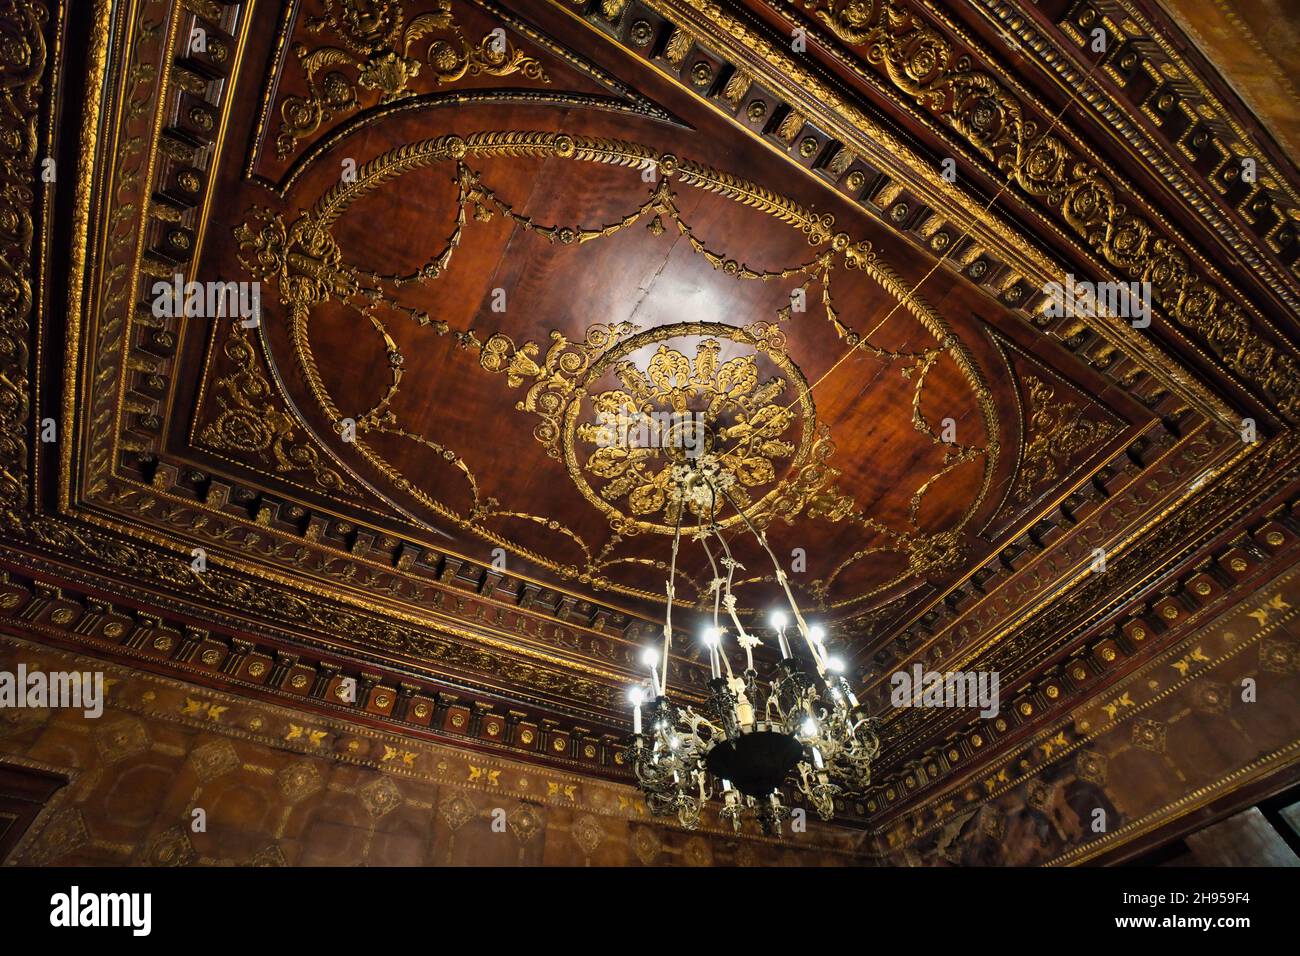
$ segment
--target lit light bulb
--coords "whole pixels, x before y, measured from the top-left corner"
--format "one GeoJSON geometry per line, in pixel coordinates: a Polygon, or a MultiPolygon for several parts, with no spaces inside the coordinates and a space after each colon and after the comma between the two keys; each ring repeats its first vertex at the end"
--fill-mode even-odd
{"type": "Polygon", "coordinates": [[[813,737],[817,735],[818,731],[818,724],[811,718],[806,718],[802,725],[801,732],[807,737],[813,737]]]}
{"type": "Polygon", "coordinates": [[[833,672],[838,673],[843,673],[845,666],[844,661],[838,657],[831,657],[827,659],[826,664],[827,668],[833,672]]]}
{"type": "Polygon", "coordinates": [[[777,629],[782,629],[787,626],[788,620],[784,612],[780,611],[774,611],[769,618],[772,626],[777,629]]]}
{"type": "Polygon", "coordinates": [[[634,686],[628,689],[627,697],[629,701],[634,707],[638,707],[644,702],[645,698],[643,689],[639,686],[634,686]]]}
{"type": "Polygon", "coordinates": [[[716,627],[710,627],[704,633],[704,642],[711,647],[715,647],[719,644],[721,636],[721,630],[716,627]]]}
{"type": "Polygon", "coordinates": [[[646,647],[641,656],[641,662],[648,668],[654,669],[659,664],[659,653],[653,648],[646,647]]]}
{"type": "Polygon", "coordinates": [[[820,644],[824,641],[825,635],[825,630],[820,626],[814,625],[809,628],[809,637],[815,642],[820,644]]]}

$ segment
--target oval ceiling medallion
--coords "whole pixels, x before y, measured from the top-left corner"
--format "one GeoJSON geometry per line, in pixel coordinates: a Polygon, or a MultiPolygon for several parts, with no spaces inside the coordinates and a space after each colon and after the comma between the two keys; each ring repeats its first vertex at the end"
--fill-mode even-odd
{"type": "MultiPolygon", "coordinates": [[[[956,564],[967,528],[987,502],[1000,455],[1000,419],[985,378],[965,342],[936,311],[906,288],[872,244],[835,231],[834,219],[735,175],[636,143],[538,131],[491,131],[411,142],[374,157],[293,217],[256,207],[235,231],[240,261],[255,277],[275,283],[288,320],[284,338],[316,409],[345,445],[337,458],[366,464],[406,501],[398,506],[427,529],[459,529],[547,568],[560,578],[653,600],[663,599],[634,581],[636,569],[662,560],[653,539],[700,525],[816,521],[839,527],[839,556],[804,588],[826,606],[853,604],[956,564]],[[680,240],[683,261],[695,261],[736,289],[715,292],[720,312],[734,312],[750,289],[790,290],[784,304],[749,322],[673,321],[672,310],[587,325],[553,312],[550,327],[496,306],[457,311],[455,258],[482,255],[484,235],[504,229],[525,234],[530,256],[617,243],[632,262],[641,248],[656,263],[680,240]],[[445,165],[452,169],[441,206],[453,219],[414,271],[381,274],[355,262],[342,220],[354,204],[408,174],[445,165]],[[503,200],[487,175],[528,157],[638,170],[644,193],[602,224],[541,222],[503,200]],[[439,416],[473,394],[499,437],[529,428],[545,456],[562,464],[579,497],[601,516],[547,513],[531,499],[552,493],[545,470],[529,465],[525,448],[485,477],[477,446],[451,447],[439,416]],[[701,192],[763,215],[793,231],[791,249],[812,249],[790,264],[763,271],[703,238],[678,206],[682,189],[701,192]],[[822,379],[851,356],[870,364],[870,402],[841,404],[820,421],[810,381],[787,350],[787,335],[821,328],[825,344],[799,356],[822,379]],[[347,314],[359,318],[385,360],[360,390],[317,357],[312,324],[340,329],[347,314]],[[683,500],[672,473],[698,456],[740,511],[698,498],[683,500]],[[836,461],[831,423],[872,465],[836,461]],[[975,412],[958,442],[941,410],[957,407],[975,412]],[[914,324],[887,344],[876,332],[896,314],[914,324]],[[960,473],[959,499],[945,504],[932,490],[960,473]],[[861,332],[841,316],[848,306],[867,320],[861,332]],[[484,388],[483,372],[500,377],[499,399],[484,388]],[[500,418],[511,404],[522,420],[500,418]],[[854,593],[835,595],[842,577],[854,593]],[[844,282],[846,306],[833,299],[844,282]],[[888,515],[875,506],[889,497],[888,515]]],[[[529,273],[543,281],[542,260],[529,273]]],[[[550,295],[567,301],[561,284],[550,295]]]]}
{"type": "MultiPolygon", "coordinates": [[[[565,417],[564,456],[570,475],[584,497],[609,516],[613,525],[627,533],[634,528],[672,535],[677,524],[707,522],[723,510],[722,503],[690,502],[685,504],[673,495],[673,469],[691,457],[709,460],[736,503],[747,511],[767,512],[784,482],[808,462],[815,434],[815,408],[806,378],[784,351],[784,336],[772,325],[736,327],[718,323],[678,323],[656,328],[624,340],[593,363],[565,417]],[[734,357],[720,359],[721,339],[742,347],[734,357]],[[606,372],[612,373],[621,387],[596,390],[606,372]],[[637,362],[628,357],[652,349],[649,359],[637,362]]],[[[742,519],[734,513],[718,522],[726,528],[742,519]]]]}

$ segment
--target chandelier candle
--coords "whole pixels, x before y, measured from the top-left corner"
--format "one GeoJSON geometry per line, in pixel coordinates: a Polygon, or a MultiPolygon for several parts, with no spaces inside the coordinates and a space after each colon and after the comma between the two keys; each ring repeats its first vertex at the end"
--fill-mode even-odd
{"type": "Polygon", "coordinates": [[[711,628],[705,635],[704,641],[708,649],[710,660],[711,676],[714,680],[718,680],[721,675],[721,669],[719,659],[719,649],[720,637],[716,628],[711,628]]]}
{"type": "Polygon", "coordinates": [[[642,734],[642,713],[641,706],[643,699],[643,694],[640,688],[634,687],[629,692],[629,699],[633,706],[633,727],[635,736],[642,734]]]}
{"type": "Polygon", "coordinates": [[[788,659],[791,657],[790,648],[785,636],[785,628],[787,624],[787,620],[784,614],[780,612],[774,612],[771,617],[772,625],[776,630],[778,639],[779,647],[782,659],[788,659]]]}

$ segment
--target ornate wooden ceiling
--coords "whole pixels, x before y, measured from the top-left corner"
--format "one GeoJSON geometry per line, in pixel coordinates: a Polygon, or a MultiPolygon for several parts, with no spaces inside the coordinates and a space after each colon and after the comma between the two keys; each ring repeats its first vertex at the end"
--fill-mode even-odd
{"type": "MultiPolygon", "coordinates": [[[[2,424],[4,537],[0,607],[45,638],[232,690],[621,778],[622,692],[661,610],[675,512],[666,492],[670,450],[604,448],[603,417],[632,410],[698,414],[751,519],[766,528],[800,601],[824,621],[886,725],[878,788],[843,807],[895,850],[981,798],[971,783],[1022,740],[1083,707],[1291,560],[1299,414],[1297,170],[1231,88],[1150,0],[931,3],[926,0],[590,0],[307,0],[286,4],[213,0],[13,1],[5,6],[2,424]],[[914,666],[999,670],[1008,706],[994,722],[968,712],[890,711],[887,675],[914,666]],[[1151,283],[1151,323],[1051,313],[1047,288],[1066,280],[1151,283]],[[260,296],[255,316],[161,308],[161,289],[192,281],[260,296]],[[336,693],[349,675],[363,686],[355,704],[336,693]]],[[[749,613],[772,606],[780,586],[734,516],[727,519],[744,580],[736,592],[749,613]]],[[[701,694],[707,672],[687,632],[672,677],[687,696],[701,694]]],[[[709,561],[688,549],[678,598],[708,600],[709,561]]]]}

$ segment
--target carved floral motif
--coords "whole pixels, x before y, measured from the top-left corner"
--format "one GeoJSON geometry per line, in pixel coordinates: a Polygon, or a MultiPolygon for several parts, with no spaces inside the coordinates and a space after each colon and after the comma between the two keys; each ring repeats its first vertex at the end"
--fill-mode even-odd
{"type": "Polygon", "coordinates": [[[466,77],[519,75],[542,84],[551,82],[539,61],[517,49],[506,37],[503,28],[489,32],[476,43],[467,38],[455,17],[451,0],[438,0],[435,10],[406,18],[402,4],[391,0],[326,0],[325,14],[308,20],[308,30],[316,34],[331,33],[342,46],[326,45],[311,48],[299,42],[293,48],[306,80],[307,92],[304,96],[287,95],[280,103],[281,126],[276,143],[278,157],[289,158],[299,141],[312,136],[324,123],[362,108],[359,90],[378,94],[379,105],[416,95],[410,84],[419,76],[428,76],[435,87],[454,84],[466,77]]]}
{"type": "Polygon", "coordinates": [[[696,454],[715,453],[719,464],[735,481],[728,493],[742,509],[750,505],[750,490],[768,486],[777,479],[776,462],[792,457],[797,446],[783,438],[795,422],[796,414],[777,401],[788,385],[779,375],[761,383],[755,354],[718,362],[720,343],[712,337],[699,341],[693,359],[663,343],[643,371],[627,360],[618,362],[613,371],[624,387],[590,396],[600,424],[586,423],[578,428],[578,438],[597,447],[586,460],[585,469],[608,481],[598,493],[609,502],[626,497],[630,510],[639,517],[663,511],[665,523],[677,522],[682,501],[671,494],[673,464],[688,451],[696,454]],[[625,438],[644,424],[650,441],[641,447],[625,438]]]}
{"type": "Polygon", "coordinates": [[[249,335],[240,322],[235,322],[223,352],[234,364],[236,370],[216,380],[217,402],[221,412],[200,433],[200,441],[213,448],[254,454],[265,460],[274,461],[276,472],[308,471],[319,487],[331,491],[356,491],[335,470],[324,465],[318,451],[310,445],[296,440],[295,420],[274,404],[274,392],[269,381],[258,366],[257,354],[249,335]]]}
{"type": "Polygon", "coordinates": [[[1029,393],[1030,416],[1028,426],[1032,436],[1026,448],[1013,493],[1015,500],[1023,502],[1029,500],[1033,490],[1042,483],[1056,478],[1062,468],[1118,433],[1120,427],[1116,422],[1085,419],[1082,411],[1075,403],[1055,401],[1055,389],[1033,375],[1027,375],[1025,380],[1029,393]]]}

